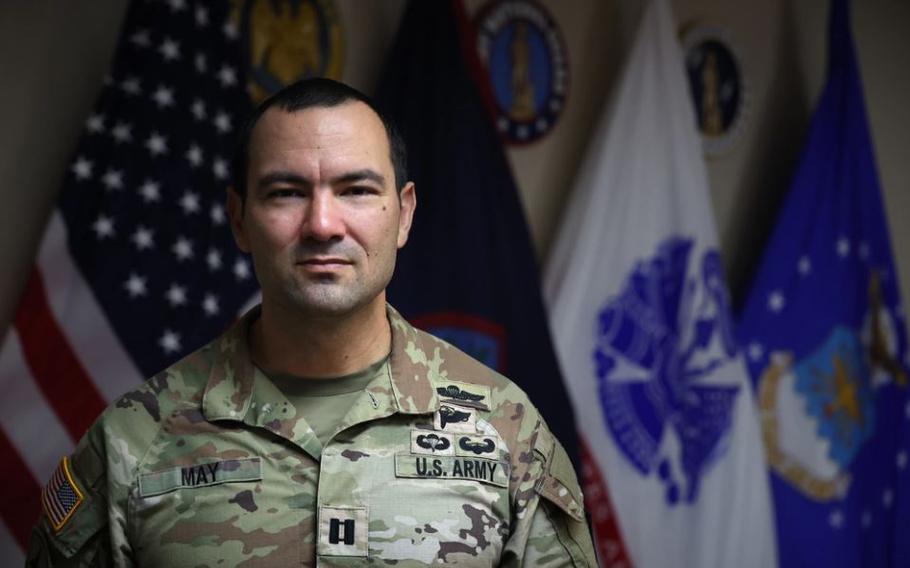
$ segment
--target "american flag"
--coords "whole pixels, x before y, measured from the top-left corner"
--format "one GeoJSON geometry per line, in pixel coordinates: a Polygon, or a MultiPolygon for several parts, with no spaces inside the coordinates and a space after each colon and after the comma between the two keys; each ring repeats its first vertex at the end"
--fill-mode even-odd
{"type": "Polygon", "coordinates": [[[61,529],[70,517],[84,500],[84,496],[77,485],[72,481],[68,463],[70,458],[64,457],[54,472],[50,480],[43,490],[41,495],[42,505],[52,527],[56,530],[61,529]]]}
{"type": "Polygon", "coordinates": [[[30,531],[40,513],[41,488],[102,410],[124,392],[206,342],[225,329],[258,291],[250,260],[235,249],[224,204],[235,134],[251,105],[244,87],[241,32],[230,17],[228,3],[176,0],[136,0],[128,10],[112,68],[74,154],[15,318],[0,352],[0,454],[4,455],[3,486],[0,490],[0,557],[3,565],[21,564],[30,531]]]}

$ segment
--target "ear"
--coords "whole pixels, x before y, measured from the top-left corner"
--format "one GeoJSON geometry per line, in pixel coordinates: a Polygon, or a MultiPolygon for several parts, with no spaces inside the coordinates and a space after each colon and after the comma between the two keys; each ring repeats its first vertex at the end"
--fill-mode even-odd
{"type": "Polygon", "coordinates": [[[227,189],[227,206],[231,229],[237,245],[243,252],[248,253],[250,252],[244,229],[243,219],[244,211],[244,204],[242,198],[232,186],[227,189]]]}
{"type": "Polygon", "coordinates": [[[407,241],[416,207],[416,191],[414,182],[408,182],[399,194],[400,208],[399,226],[398,231],[397,245],[399,249],[403,247],[407,241]]]}

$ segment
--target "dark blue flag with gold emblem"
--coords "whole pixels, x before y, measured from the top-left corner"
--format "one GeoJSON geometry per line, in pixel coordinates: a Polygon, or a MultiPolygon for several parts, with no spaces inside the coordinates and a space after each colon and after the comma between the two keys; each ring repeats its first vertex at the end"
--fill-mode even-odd
{"type": "Polygon", "coordinates": [[[775,500],[780,565],[784,567],[829,566],[910,566],[910,409],[906,328],[865,112],[860,77],[850,31],[847,0],[834,0],[831,12],[828,77],[809,131],[807,143],[777,225],[767,248],[742,317],[740,333],[761,408],[763,431],[775,500]]]}
{"type": "Polygon", "coordinates": [[[539,276],[515,183],[483,95],[476,53],[460,2],[409,2],[395,44],[378,88],[377,103],[400,127],[408,149],[409,177],[416,184],[418,207],[409,242],[401,252],[389,293],[390,301],[414,324],[443,338],[510,378],[525,390],[574,459],[577,449],[573,418],[551,342],[540,292],[539,276]]]}

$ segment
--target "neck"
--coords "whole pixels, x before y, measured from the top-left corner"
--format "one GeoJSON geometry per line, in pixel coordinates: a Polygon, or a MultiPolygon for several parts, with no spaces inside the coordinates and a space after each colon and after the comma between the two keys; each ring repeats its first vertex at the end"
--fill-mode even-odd
{"type": "Polygon", "coordinates": [[[249,336],[251,354],[256,363],[272,372],[312,378],[327,378],[343,376],[360,371],[388,354],[391,344],[391,332],[386,313],[384,296],[380,296],[368,305],[343,316],[321,316],[301,317],[292,311],[270,306],[264,299],[261,314],[251,327],[249,336]]]}

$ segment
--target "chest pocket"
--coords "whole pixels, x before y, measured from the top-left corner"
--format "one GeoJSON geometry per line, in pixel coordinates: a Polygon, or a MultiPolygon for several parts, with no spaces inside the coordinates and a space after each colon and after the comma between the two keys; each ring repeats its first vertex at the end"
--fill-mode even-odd
{"type": "Polygon", "coordinates": [[[304,505],[300,487],[285,476],[277,475],[270,458],[250,458],[213,461],[175,467],[140,475],[131,513],[133,529],[131,537],[138,565],[184,567],[205,565],[230,567],[243,563],[272,566],[298,565],[314,552],[304,544],[304,528],[313,515],[304,505]]]}
{"type": "Polygon", "coordinates": [[[474,429],[468,433],[423,423],[419,425],[412,423],[389,430],[387,439],[397,441],[394,445],[387,443],[381,452],[369,452],[370,456],[345,465],[345,473],[352,476],[350,484],[356,504],[368,507],[369,525],[368,545],[370,558],[396,559],[408,568],[444,564],[470,567],[498,565],[509,530],[510,511],[508,490],[509,474],[507,455],[498,435],[481,433],[474,429]],[[365,481],[365,490],[359,487],[365,481]]]}

